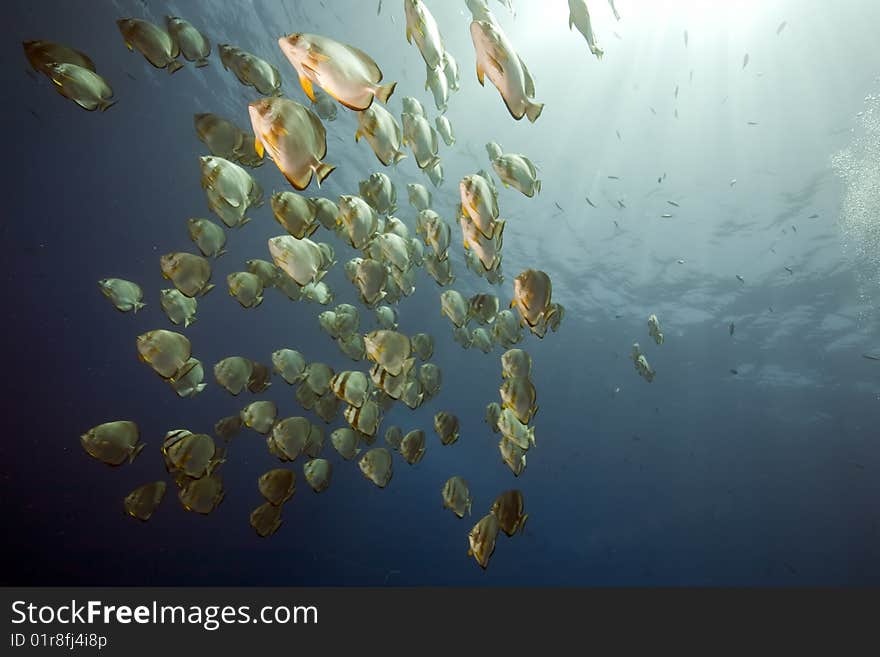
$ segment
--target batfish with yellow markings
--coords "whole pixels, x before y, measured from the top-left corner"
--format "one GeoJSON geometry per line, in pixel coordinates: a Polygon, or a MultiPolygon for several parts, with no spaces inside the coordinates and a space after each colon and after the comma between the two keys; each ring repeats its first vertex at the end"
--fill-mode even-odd
{"type": "Polygon", "coordinates": [[[278,44],[282,52],[297,72],[301,86],[310,100],[315,100],[313,85],[317,85],[340,103],[352,110],[361,111],[371,106],[375,97],[386,104],[396,86],[396,82],[380,85],[383,75],[375,61],[363,51],[325,36],[305,33],[293,33],[278,39],[278,44]]]}
{"type": "Polygon", "coordinates": [[[290,99],[276,97],[259,99],[250,103],[248,109],[255,136],[255,150],[261,158],[266,151],[290,184],[297,190],[304,190],[311,181],[314,174],[318,187],[336,167],[321,161],[327,154],[326,131],[318,116],[302,105],[290,99]]]}

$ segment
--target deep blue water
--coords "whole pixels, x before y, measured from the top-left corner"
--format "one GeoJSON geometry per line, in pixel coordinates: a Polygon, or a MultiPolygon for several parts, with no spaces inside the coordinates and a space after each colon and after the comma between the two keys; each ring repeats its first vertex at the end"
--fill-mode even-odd
{"type": "MultiPolygon", "coordinates": [[[[811,586],[880,584],[880,363],[860,356],[879,347],[874,291],[878,282],[875,222],[880,215],[880,188],[837,175],[831,158],[842,151],[863,170],[880,169],[863,113],[880,87],[879,7],[874,2],[755,2],[728,13],[619,0],[619,24],[600,0],[590,3],[605,58],[598,62],[567,23],[567,3],[518,0],[515,19],[496,1],[490,6],[529,66],[545,111],[535,124],[513,121],[492,85],[478,86],[464,2],[428,2],[461,72],[461,90],[451,95],[448,113],[458,141],[440,149],[446,181],[435,189],[410,158],[384,170],[364,141],[354,143],[355,115],[340,106],[338,120],[328,123],[328,161],[338,167],[323,186],[303,193],[337,199],[374,171],[386,170],[397,186],[401,218],[414,231],[415,212],[406,202],[406,182],[421,182],[432,190],[436,210],[452,225],[453,288],[466,295],[489,290],[509,303],[514,275],[531,266],[548,272],[567,314],[559,331],[540,340],[526,333],[540,409],[525,473],[513,478],[482,415],[500,385],[500,347],[488,355],[459,347],[439,306],[440,287],[420,271],[415,295],[399,302],[400,331],[431,333],[444,380],[440,395],[414,412],[397,403],[380,427],[425,428],[429,442],[424,461],[411,467],[395,454],[393,480],[379,490],[333,451],[328,434],[345,423],[341,415],[328,427],[323,456],[334,462],[333,484],[317,496],[301,478],[276,535],[261,540],[248,524],[248,513],[261,502],[255,479],[278,463],[257,434],[246,429],[230,446],[223,504],[208,517],[184,511],[173,487],[149,523],[125,517],[121,500],[132,488],[166,476],[159,447],[166,430],[184,427],[199,433],[256,399],[276,400],[281,416],[304,415],[291,388],[277,376],[266,394],[231,396],[214,383],[210,367],[224,356],[243,355],[268,364],[272,351],[287,346],[338,370],[356,367],[317,326],[318,305],[291,301],[272,289],[257,309],[243,310],[225,291],[225,277],[250,258],[270,259],[265,240],[282,232],[272,217],[268,196],[289,187],[271,161],[254,171],[268,199],[243,229],[227,231],[229,254],[213,262],[216,290],[199,301],[198,320],[185,331],[206,368],[209,387],[194,399],[179,399],[136,355],[135,336],[153,328],[173,328],[159,306],[161,253],[192,250],[185,219],[208,214],[196,157],[207,153],[192,127],[193,112],[216,112],[248,130],[247,103],[257,97],[218,62],[216,43],[228,42],[268,59],[282,72],[284,95],[305,102],[294,72],[275,45],[279,35],[294,31],[319,32],[369,51],[397,87],[387,107],[399,118],[402,96],[414,95],[436,116],[419,52],[405,41],[402,2],[352,2],[30,2],[5,3],[2,46],[7,165],[4,175],[5,434],[0,446],[7,554],[5,584],[811,586]],[[544,189],[534,199],[499,187],[501,213],[506,219],[503,284],[493,287],[465,268],[459,228],[452,221],[460,177],[490,166],[483,147],[490,140],[537,162],[544,189]],[[86,113],[31,76],[20,46],[23,39],[52,39],[88,52],[120,102],[105,113],[86,113]],[[160,22],[168,12],[186,17],[216,45],[208,67],[167,74],[125,48],[114,21],[127,15],[160,22]],[[486,572],[467,556],[467,533],[500,492],[522,489],[529,520],[523,535],[501,537],[486,572]],[[111,468],[85,455],[77,437],[91,426],[115,419],[135,419],[148,446],[134,464],[111,468]],[[136,315],[118,313],[100,294],[95,281],[112,275],[142,284],[148,306],[136,315]],[[454,473],[470,482],[475,515],[460,520],[441,506],[440,487],[454,473]],[[437,410],[453,411],[461,420],[462,439],[444,448],[431,428],[437,410]],[[628,356],[638,340],[658,374],[650,385],[638,376],[628,356]],[[659,347],[647,335],[647,315],[657,312],[667,340],[659,347]]],[[[327,277],[338,302],[359,305],[362,332],[376,327],[341,268],[355,251],[321,228],[313,237],[334,244],[339,262],[327,277]]]]}

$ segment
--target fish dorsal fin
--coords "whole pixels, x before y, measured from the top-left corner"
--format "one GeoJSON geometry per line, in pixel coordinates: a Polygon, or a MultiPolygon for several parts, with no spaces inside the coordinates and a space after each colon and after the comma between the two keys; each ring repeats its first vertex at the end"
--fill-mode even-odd
{"type": "Polygon", "coordinates": [[[367,68],[370,73],[370,78],[371,82],[376,83],[380,82],[383,78],[383,74],[373,59],[363,51],[356,48],[350,45],[344,45],[348,50],[361,61],[365,68],[367,68]]]}
{"type": "Polygon", "coordinates": [[[529,98],[533,98],[535,94],[534,82],[526,66],[521,57],[517,56],[519,60],[523,73],[526,94],[529,98]]]}
{"type": "Polygon", "coordinates": [[[319,160],[326,156],[327,151],[326,140],[326,129],[318,116],[309,110],[306,110],[306,115],[313,129],[318,136],[323,146],[322,152],[315,154],[319,160]]]}

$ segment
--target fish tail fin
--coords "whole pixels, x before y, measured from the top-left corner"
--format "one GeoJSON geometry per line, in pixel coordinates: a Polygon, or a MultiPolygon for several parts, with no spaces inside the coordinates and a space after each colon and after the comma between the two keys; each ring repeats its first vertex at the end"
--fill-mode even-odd
{"type": "Polygon", "coordinates": [[[386,85],[382,85],[377,87],[374,92],[375,97],[379,99],[383,104],[386,103],[393,93],[396,87],[397,82],[393,82],[386,85]]]}
{"type": "Polygon", "coordinates": [[[320,163],[315,169],[318,187],[320,188],[322,182],[334,171],[336,167],[332,165],[325,163],[320,163]]]}
{"type": "Polygon", "coordinates": [[[140,443],[136,445],[130,454],[128,460],[131,464],[135,459],[141,452],[144,448],[146,444],[144,443],[140,443]]]}
{"type": "Polygon", "coordinates": [[[199,58],[195,63],[195,67],[199,68],[207,66],[209,63],[207,59],[205,58],[199,58]]]}
{"type": "Polygon", "coordinates": [[[526,109],[526,114],[530,122],[534,123],[538,119],[542,112],[544,105],[543,103],[536,103],[529,100],[526,109]]]}
{"type": "Polygon", "coordinates": [[[184,67],[183,64],[176,60],[170,63],[169,63],[167,67],[169,74],[172,74],[184,67]]]}
{"type": "Polygon", "coordinates": [[[207,384],[205,383],[199,383],[195,388],[195,394],[202,392],[207,386],[207,384]]]}
{"type": "Polygon", "coordinates": [[[405,154],[403,151],[397,150],[392,157],[392,164],[396,164],[403,159],[407,157],[406,152],[405,154]]]}

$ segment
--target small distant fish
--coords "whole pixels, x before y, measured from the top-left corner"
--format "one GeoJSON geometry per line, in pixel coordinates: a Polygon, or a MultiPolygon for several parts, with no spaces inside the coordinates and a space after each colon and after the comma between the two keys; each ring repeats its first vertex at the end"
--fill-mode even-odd
{"type": "Polygon", "coordinates": [[[677,98],[679,93],[679,85],[676,85],[675,87],[674,94],[674,98],[678,99],[677,98]]]}
{"type": "Polygon", "coordinates": [[[382,0],[379,0],[378,4],[377,15],[381,14],[382,6],[382,0]]]}
{"type": "Polygon", "coordinates": [[[616,31],[612,34],[618,39],[622,39],[622,38],[616,31]]]}
{"type": "Polygon", "coordinates": [[[656,115],[657,113],[655,109],[653,107],[649,106],[649,108],[652,113],[652,114],[656,115]]]}
{"type": "Polygon", "coordinates": [[[41,118],[37,113],[36,111],[31,108],[28,108],[29,113],[37,119],[37,120],[41,120],[41,118]]]}
{"type": "Polygon", "coordinates": [[[591,207],[596,208],[598,207],[587,197],[585,197],[586,202],[587,202],[591,207]]]}
{"type": "Polygon", "coordinates": [[[557,203],[559,202],[554,202],[555,206],[561,211],[564,211],[562,207],[557,203]]]}
{"type": "Polygon", "coordinates": [[[791,227],[794,232],[797,232],[797,227],[794,225],[791,226],[791,227]]]}
{"type": "Polygon", "coordinates": [[[735,323],[733,322],[732,321],[729,325],[729,335],[732,336],[734,335],[735,329],[735,323]]]}
{"type": "Polygon", "coordinates": [[[658,184],[662,183],[662,177],[658,177],[657,182],[658,184]]]}
{"type": "Polygon", "coordinates": [[[618,176],[610,175],[606,177],[609,179],[618,180],[619,178],[618,176]]]}
{"type": "Polygon", "coordinates": [[[677,120],[679,117],[677,107],[674,111],[674,116],[677,120]]]}
{"type": "Polygon", "coordinates": [[[128,72],[126,72],[127,77],[134,81],[138,80],[137,79],[134,75],[128,72]]]}
{"type": "Polygon", "coordinates": [[[620,207],[625,209],[626,207],[622,200],[618,200],[617,202],[620,207]]]}
{"type": "Polygon", "coordinates": [[[768,309],[772,314],[774,311],[772,306],[768,306],[768,309]]]}
{"type": "Polygon", "coordinates": [[[744,56],[743,60],[742,69],[745,69],[747,65],[749,62],[749,55],[747,52],[744,56]]]}
{"type": "Polygon", "coordinates": [[[676,202],[669,200],[668,199],[667,203],[675,207],[680,207],[680,205],[676,202]]]}
{"type": "Polygon", "coordinates": [[[686,30],[684,30],[683,34],[683,38],[685,47],[687,47],[688,43],[688,31],[686,30]]]}
{"type": "Polygon", "coordinates": [[[790,267],[786,266],[783,268],[790,273],[792,275],[793,275],[793,271],[790,267]]]}
{"type": "Polygon", "coordinates": [[[619,224],[617,220],[614,220],[613,222],[615,226],[615,227],[619,229],[619,224]]]}
{"type": "Polygon", "coordinates": [[[787,21],[782,21],[778,27],[777,26],[776,34],[778,35],[783,31],[787,24],[787,21]]]}
{"type": "Polygon", "coordinates": [[[814,219],[819,217],[819,215],[814,213],[807,218],[812,219],[814,219]]]}
{"type": "Polygon", "coordinates": [[[776,254],[775,248],[774,247],[770,247],[770,251],[775,254],[776,254]]]}
{"type": "Polygon", "coordinates": [[[616,130],[616,134],[618,139],[620,140],[622,139],[620,134],[619,130],[616,130]]]}
{"type": "Polygon", "coordinates": [[[667,213],[665,213],[660,216],[663,218],[670,218],[674,215],[667,213]]]}
{"type": "Polygon", "coordinates": [[[741,283],[744,283],[745,281],[743,277],[741,275],[737,274],[736,277],[741,283]]]}
{"type": "Polygon", "coordinates": [[[662,179],[665,180],[667,175],[665,171],[662,175],[662,179]]]}
{"type": "Polygon", "coordinates": [[[880,361],[880,355],[870,354],[871,353],[869,353],[861,354],[863,358],[876,361],[880,361]]]}
{"type": "Polygon", "coordinates": [[[693,76],[694,72],[692,68],[689,73],[689,82],[692,82],[693,80],[693,76]]]}
{"type": "Polygon", "coordinates": [[[620,319],[624,316],[620,314],[616,314],[615,317],[615,319],[620,319]]]}
{"type": "Polygon", "coordinates": [[[751,126],[755,126],[759,125],[758,122],[752,121],[748,121],[747,124],[751,126]]]}
{"type": "Polygon", "coordinates": [[[680,259],[676,261],[678,262],[676,263],[681,264],[685,264],[685,260],[681,259],[680,259]]]}
{"type": "Polygon", "coordinates": [[[729,370],[731,374],[737,375],[739,370],[731,368],[730,370],[729,370]]]}
{"type": "Polygon", "coordinates": [[[733,179],[730,180],[730,186],[732,187],[736,185],[737,181],[734,177],[733,179]]]}

